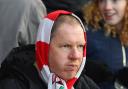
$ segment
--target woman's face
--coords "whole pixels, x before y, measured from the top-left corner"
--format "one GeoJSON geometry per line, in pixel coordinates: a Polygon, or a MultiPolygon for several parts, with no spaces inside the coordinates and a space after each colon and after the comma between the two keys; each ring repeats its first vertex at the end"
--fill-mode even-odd
{"type": "Polygon", "coordinates": [[[127,0],[98,0],[98,5],[101,13],[106,23],[112,25],[117,25],[118,26],[121,22],[123,18],[125,13],[125,9],[127,4],[127,0]]]}

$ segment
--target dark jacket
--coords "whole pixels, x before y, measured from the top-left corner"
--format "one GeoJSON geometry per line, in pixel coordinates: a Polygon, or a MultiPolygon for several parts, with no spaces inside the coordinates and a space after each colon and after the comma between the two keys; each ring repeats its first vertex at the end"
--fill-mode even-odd
{"type": "Polygon", "coordinates": [[[55,10],[62,9],[74,12],[81,9],[83,5],[89,1],[90,0],[42,0],[44,3],[47,9],[48,13],[55,10]]]}
{"type": "MultiPolygon", "coordinates": [[[[89,61],[93,61],[93,64],[95,61],[95,64],[90,65],[88,66],[87,64],[86,69],[87,75],[91,77],[91,78],[95,80],[95,78],[97,83],[98,81],[98,84],[102,87],[104,87],[100,89],[115,89],[114,86],[114,82],[113,78],[114,78],[116,73],[121,69],[124,67],[123,64],[123,59],[122,46],[120,40],[117,38],[113,38],[110,36],[105,36],[105,31],[102,29],[99,30],[94,32],[93,30],[92,32],[92,28],[90,29],[89,27],[89,30],[87,32],[87,62],[86,62],[88,65],[89,61]],[[95,71],[96,69],[97,71],[97,72],[95,71]],[[99,74],[96,74],[97,73],[99,74]],[[96,75],[98,76],[95,76],[96,75]]],[[[127,66],[128,64],[128,47],[125,47],[126,59],[127,64],[126,62],[127,66]]]]}
{"type": "MultiPolygon", "coordinates": [[[[37,70],[34,65],[35,57],[35,47],[32,45],[28,45],[30,46],[26,46],[15,48],[14,48],[2,64],[0,71],[0,89],[47,89],[47,86],[44,81],[43,82],[39,75],[37,71],[37,70]]],[[[77,81],[75,85],[75,89],[99,89],[91,79],[89,78],[85,75],[85,74],[81,76],[77,81]]]]}

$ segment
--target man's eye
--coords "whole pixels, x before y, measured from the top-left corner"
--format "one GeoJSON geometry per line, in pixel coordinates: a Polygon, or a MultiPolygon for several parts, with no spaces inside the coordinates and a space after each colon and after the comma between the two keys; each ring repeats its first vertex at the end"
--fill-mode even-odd
{"type": "Polygon", "coordinates": [[[79,45],[80,49],[82,47],[83,49],[84,45],[79,45]]]}
{"type": "Polygon", "coordinates": [[[65,44],[67,45],[63,45],[63,47],[69,48],[71,46],[69,45],[65,44]]]}
{"type": "Polygon", "coordinates": [[[83,50],[84,46],[85,45],[79,45],[78,48],[83,50]]]}

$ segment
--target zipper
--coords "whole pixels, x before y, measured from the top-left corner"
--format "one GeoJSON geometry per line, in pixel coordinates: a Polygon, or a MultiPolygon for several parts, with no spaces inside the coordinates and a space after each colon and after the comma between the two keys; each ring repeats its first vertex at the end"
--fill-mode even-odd
{"type": "Polygon", "coordinates": [[[123,61],[123,66],[126,67],[126,55],[125,48],[122,44],[122,49],[123,61]]]}

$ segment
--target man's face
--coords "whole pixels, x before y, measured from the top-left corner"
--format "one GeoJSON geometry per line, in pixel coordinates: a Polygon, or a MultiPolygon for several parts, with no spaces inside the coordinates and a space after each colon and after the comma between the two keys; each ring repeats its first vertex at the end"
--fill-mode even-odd
{"type": "Polygon", "coordinates": [[[51,72],[53,72],[59,76],[61,78],[67,81],[68,80],[74,77],[79,69],[80,66],[82,61],[83,55],[83,49],[85,44],[84,33],[82,27],[81,28],[80,24],[78,24],[72,25],[64,23],[60,25],[55,33],[55,34],[50,43],[49,56],[49,65],[51,72]]]}

